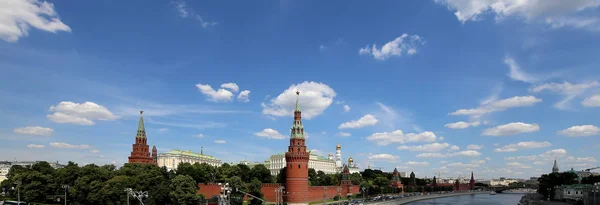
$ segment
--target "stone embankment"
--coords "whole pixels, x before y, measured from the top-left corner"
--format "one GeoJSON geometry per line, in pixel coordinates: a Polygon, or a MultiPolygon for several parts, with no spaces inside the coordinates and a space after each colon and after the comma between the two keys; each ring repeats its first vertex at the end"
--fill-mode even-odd
{"type": "Polygon", "coordinates": [[[411,202],[430,199],[448,197],[464,195],[481,194],[489,194],[489,192],[483,191],[474,191],[470,192],[460,192],[452,193],[440,194],[422,195],[413,196],[402,198],[398,198],[393,200],[385,201],[380,201],[372,203],[369,203],[369,205],[397,205],[406,204],[411,202]]]}

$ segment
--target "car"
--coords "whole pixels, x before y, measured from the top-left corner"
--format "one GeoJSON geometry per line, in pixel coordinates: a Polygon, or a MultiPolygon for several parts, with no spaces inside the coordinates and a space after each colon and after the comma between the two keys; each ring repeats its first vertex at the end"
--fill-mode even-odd
{"type": "Polygon", "coordinates": [[[23,201],[6,201],[6,200],[2,202],[2,205],[27,205],[27,203],[23,201]]]}

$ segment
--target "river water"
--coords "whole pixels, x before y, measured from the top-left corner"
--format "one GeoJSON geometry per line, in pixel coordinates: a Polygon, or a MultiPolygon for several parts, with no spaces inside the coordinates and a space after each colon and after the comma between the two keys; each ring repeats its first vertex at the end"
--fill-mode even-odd
{"type": "Polygon", "coordinates": [[[408,203],[408,205],[516,205],[524,194],[499,194],[495,195],[483,194],[477,194],[473,195],[465,195],[450,197],[431,199],[419,201],[408,203]]]}

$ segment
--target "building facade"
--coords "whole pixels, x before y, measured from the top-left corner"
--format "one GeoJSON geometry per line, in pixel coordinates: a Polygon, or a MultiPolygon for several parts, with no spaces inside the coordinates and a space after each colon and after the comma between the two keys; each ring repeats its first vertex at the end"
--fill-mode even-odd
{"type": "MultiPolygon", "coordinates": [[[[11,167],[17,165],[25,167],[29,167],[37,163],[41,162],[43,161],[12,161],[14,162],[2,161],[4,162],[0,162],[0,182],[1,182],[7,179],[8,172],[9,172],[11,167]]],[[[65,167],[65,165],[59,164],[58,160],[57,162],[48,162],[48,163],[53,169],[61,168],[65,167]]]]}
{"type": "MultiPolygon", "coordinates": [[[[339,173],[340,171],[336,166],[336,162],[332,159],[327,158],[320,156],[313,152],[309,152],[309,158],[308,167],[314,169],[316,172],[321,171],[327,174],[339,173]]],[[[272,175],[277,175],[281,169],[287,166],[286,157],[285,159],[285,154],[281,153],[282,154],[277,154],[273,155],[266,161],[264,165],[269,169],[272,175]]]]}
{"type": "Polygon", "coordinates": [[[354,162],[353,158],[351,157],[349,157],[347,166],[349,170],[350,175],[351,174],[356,173],[360,173],[360,171],[358,167],[354,162]]]}
{"type": "Polygon", "coordinates": [[[294,205],[308,205],[308,167],[310,155],[307,151],[306,143],[304,135],[304,130],[301,118],[301,112],[298,101],[299,92],[297,91],[297,95],[296,106],[294,112],[294,120],[293,122],[288,150],[285,154],[286,164],[286,190],[287,194],[284,199],[287,204],[294,205]]]}
{"type": "Polygon", "coordinates": [[[132,145],[132,151],[128,159],[128,163],[134,163],[153,164],[157,164],[157,150],[155,145],[150,153],[145,131],[143,117],[142,118],[143,111],[140,111],[140,116],[137,133],[135,139],[135,144],[132,145]]]}
{"type": "Polygon", "coordinates": [[[189,164],[201,163],[199,164],[205,163],[209,165],[217,167],[221,165],[221,160],[218,159],[212,156],[206,155],[203,154],[202,148],[200,153],[196,153],[189,150],[186,151],[182,150],[172,150],[168,152],[158,154],[158,166],[165,166],[169,170],[176,170],[180,162],[181,163],[191,163],[189,164]]]}

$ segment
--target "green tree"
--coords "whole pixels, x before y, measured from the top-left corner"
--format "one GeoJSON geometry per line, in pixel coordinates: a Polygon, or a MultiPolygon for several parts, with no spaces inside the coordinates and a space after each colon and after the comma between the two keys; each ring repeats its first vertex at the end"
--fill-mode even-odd
{"type": "MultiPolygon", "coordinates": [[[[255,178],[249,183],[248,188],[248,193],[256,197],[258,197],[262,199],[263,197],[262,190],[261,192],[262,185],[261,181],[256,178],[255,178]]],[[[263,202],[260,200],[256,199],[252,197],[248,204],[251,205],[262,205],[263,202]]]]}
{"type": "Polygon", "coordinates": [[[242,180],[243,182],[248,183],[250,182],[252,178],[250,174],[251,174],[250,169],[247,165],[243,164],[237,164],[239,165],[235,165],[239,168],[240,172],[240,175],[238,175],[242,180]]]}
{"type": "Polygon", "coordinates": [[[203,198],[201,195],[197,194],[196,184],[195,180],[191,177],[187,175],[177,175],[171,182],[169,195],[172,202],[179,205],[190,205],[194,204],[195,205],[199,203],[203,198]]]}
{"type": "Polygon", "coordinates": [[[270,172],[264,165],[260,164],[256,165],[251,169],[251,177],[257,179],[263,183],[271,183],[271,176],[270,172]]]}
{"type": "Polygon", "coordinates": [[[586,177],[582,179],[581,183],[584,184],[593,184],[599,182],[600,182],[600,175],[592,175],[587,177],[586,177]]]}
{"type": "MultiPolygon", "coordinates": [[[[278,183],[285,184],[286,180],[286,168],[284,167],[283,169],[282,167],[277,175],[277,179],[276,182],[278,183]]],[[[314,184],[315,183],[311,181],[312,185],[315,186],[314,184]]]]}
{"type": "Polygon", "coordinates": [[[240,177],[236,176],[232,176],[228,181],[229,185],[233,190],[232,191],[230,203],[233,205],[242,205],[243,203],[244,194],[242,192],[238,192],[240,191],[247,192],[245,183],[242,181],[240,177]]]}
{"type": "Polygon", "coordinates": [[[390,183],[389,179],[387,177],[381,176],[379,177],[377,177],[373,182],[373,184],[377,186],[378,188],[383,190],[385,187],[389,187],[390,183]]]}
{"type": "Polygon", "coordinates": [[[574,173],[568,172],[565,172],[561,173],[555,173],[545,174],[538,178],[539,186],[537,192],[540,194],[544,195],[544,199],[548,197],[553,198],[554,196],[554,187],[556,186],[565,185],[569,185],[577,183],[577,175],[574,173]]]}

